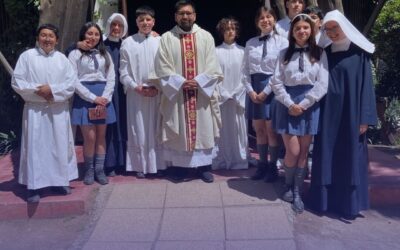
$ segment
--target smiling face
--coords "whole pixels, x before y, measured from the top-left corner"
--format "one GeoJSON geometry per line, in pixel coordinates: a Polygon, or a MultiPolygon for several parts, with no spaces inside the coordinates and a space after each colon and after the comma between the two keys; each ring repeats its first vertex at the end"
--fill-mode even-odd
{"type": "Polygon", "coordinates": [[[346,36],[337,22],[333,21],[330,21],[326,23],[324,29],[327,35],[332,41],[333,43],[337,42],[346,38],[346,36]]]}
{"type": "Polygon", "coordinates": [[[263,35],[264,34],[270,33],[275,25],[276,21],[273,15],[270,13],[266,11],[262,11],[259,18],[258,19],[257,26],[263,35]]]}
{"type": "Polygon", "coordinates": [[[286,7],[288,11],[288,13],[287,13],[290,19],[293,19],[293,17],[300,13],[304,10],[305,6],[304,0],[286,0],[286,7]]]}
{"type": "Polygon", "coordinates": [[[196,20],[196,14],[194,11],[193,7],[190,5],[185,5],[178,9],[178,10],[175,14],[175,20],[177,24],[182,30],[186,31],[190,31],[192,28],[192,27],[196,20]]]}
{"type": "Polygon", "coordinates": [[[110,28],[110,36],[117,38],[121,38],[123,33],[124,28],[124,24],[117,20],[113,20],[111,23],[110,28]]]}
{"type": "Polygon", "coordinates": [[[307,22],[303,20],[299,20],[301,21],[296,22],[293,27],[293,36],[296,42],[296,44],[302,47],[307,44],[312,32],[310,23],[307,22]]]}
{"type": "Polygon", "coordinates": [[[95,26],[91,26],[85,33],[85,39],[92,50],[95,46],[96,47],[100,40],[100,32],[95,26]]]}
{"type": "Polygon", "coordinates": [[[57,38],[56,34],[52,30],[44,28],[44,29],[41,30],[37,38],[38,43],[40,48],[48,54],[49,53],[53,50],[57,44],[58,39],[57,38]]]}
{"type": "Polygon", "coordinates": [[[140,33],[146,35],[150,34],[155,24],[155,19],[151,16],[148,14],[141,14],[143,15],[139,15],[136,19],[136,23],[140,33]]]}

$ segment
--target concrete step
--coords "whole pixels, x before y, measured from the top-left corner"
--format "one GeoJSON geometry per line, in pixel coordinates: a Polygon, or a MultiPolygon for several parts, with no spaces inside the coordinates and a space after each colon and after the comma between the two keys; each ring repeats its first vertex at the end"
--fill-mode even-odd
{"type": "MultiPolygon", "coordinates": [[[[67,196],[62,196],[53,194],[48,190],[44,189],[40,202],[36,204],[30,204],[26,203],[26,191],[25,187],[17,183],[14,173],[18,168],[19,157],[17,151],[0,159],[0,220],[35,218],[56,218],[74,215],[81,215],[88,211],[99,188],[99,184],[88,186],[84,185],[81,180],[71,181],[72,194],[67,196]]],[[[370,164],[370,175],[369,179],[370,185],[370,200],[371,206],[400,206],[400,160],[393,156],[385,153],[372,147],[369,148],[370,164]]],[[[213,171],[215,177],[215,181],[226,181],[230,179],[244,178],[248,178],[254,173],[255,167],[245,170],[219,170],[213,171]]],[[[136,179],[131,172],[126,175],[110,178],[110,184],[134,183],[152,183],[167,182],[167,180],[156,178],[136,179]]],[[[77,146],[76,150],[81,171],[83,159],[81,146],[77,146]]],[[[258,155],[251,154],[255,157],[258,155]]]]}

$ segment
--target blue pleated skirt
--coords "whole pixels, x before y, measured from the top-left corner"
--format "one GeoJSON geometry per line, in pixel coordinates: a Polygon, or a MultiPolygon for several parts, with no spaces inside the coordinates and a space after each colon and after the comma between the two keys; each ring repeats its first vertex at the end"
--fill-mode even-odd
{"type": "MultiPolygon", "coordinates": [[[[73,125],[91,125],[110,124],[116,122],[116,118],[113,103],[111,102],[106,106],[107,114],[106,119],[93,120],[89,120],[89,116],[88,111],[89,108],[96,108],[96,103],[91,103],[82,99],[79,95],[75,94],[73,101],[71,119],[73,125]]],[[[106,81],[82,81],[81,83],[93,93],[97,96],[101,96],[104,90],[106,85],[106,81]]]]}
{"type": "MultiPolygon", "coordinates": [[[[278,101],[276,101],[275,108],[273,115],[272,121],[273,127],[277,133],[282,134],[289,134],[299,136],[309,135],[313,135],[317,134],[319,127],[319,114],[320,112],[319,103],[317,102],[312,106],[305,111],[302,115],[298,116],[293,116],[289,115],[287,107],[278,101]]],[[[314,86],[310,85],[300,85],[296,86],[286,86],[286,91],[291,97],[295,104],[299,104],[305,97],[305,94],[314,86]]]]}
{"type": "MultiPolygon", "coordinates": [[[[274,104],[274,95],[271,91],[271,93],[262,104],[257,104],[252,101],[248,95],[246,101],[246,118],[248,119],[257,120],[261,119],[262,120],[271,120],[271,110],[274,104]]],[[[263,91],[264,88],[269,84],[269,80],[272,75],[268,75],[260,73],[256,73],[251,75],[251,84],[254,90],[257,94],[263,91]]]]}

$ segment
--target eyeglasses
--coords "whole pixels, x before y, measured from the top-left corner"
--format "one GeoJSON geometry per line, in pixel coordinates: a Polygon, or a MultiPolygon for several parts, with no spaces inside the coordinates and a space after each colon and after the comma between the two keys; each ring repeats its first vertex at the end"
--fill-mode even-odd
{"type": "Polygon", "coordinates": [[[325,27],[324,30],[326,33],[331,32],[337,32],[341,29],[340,28],[339,26],[335,26],[331,28],[329,28],[325,27]]]}
{"type": "Polygon", "coordinates": [[[184,16],[185,15],[190,16],[194,14],[194,12],[177,12],[176,14],[180,16],[184,16]]]}

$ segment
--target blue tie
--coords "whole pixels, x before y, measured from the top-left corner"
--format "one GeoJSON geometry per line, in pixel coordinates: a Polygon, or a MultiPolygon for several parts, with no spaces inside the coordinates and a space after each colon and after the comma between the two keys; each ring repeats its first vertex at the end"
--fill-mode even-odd
{"type": "Polygon", "coordinates": [[[270,37],[270,34],[266,35],[261,37],[259,37],[259,41],[263,41],[263,48],[262,55],[262,59],[265,58],[266,54],[267,56],[267,41],[270,37]]]}

